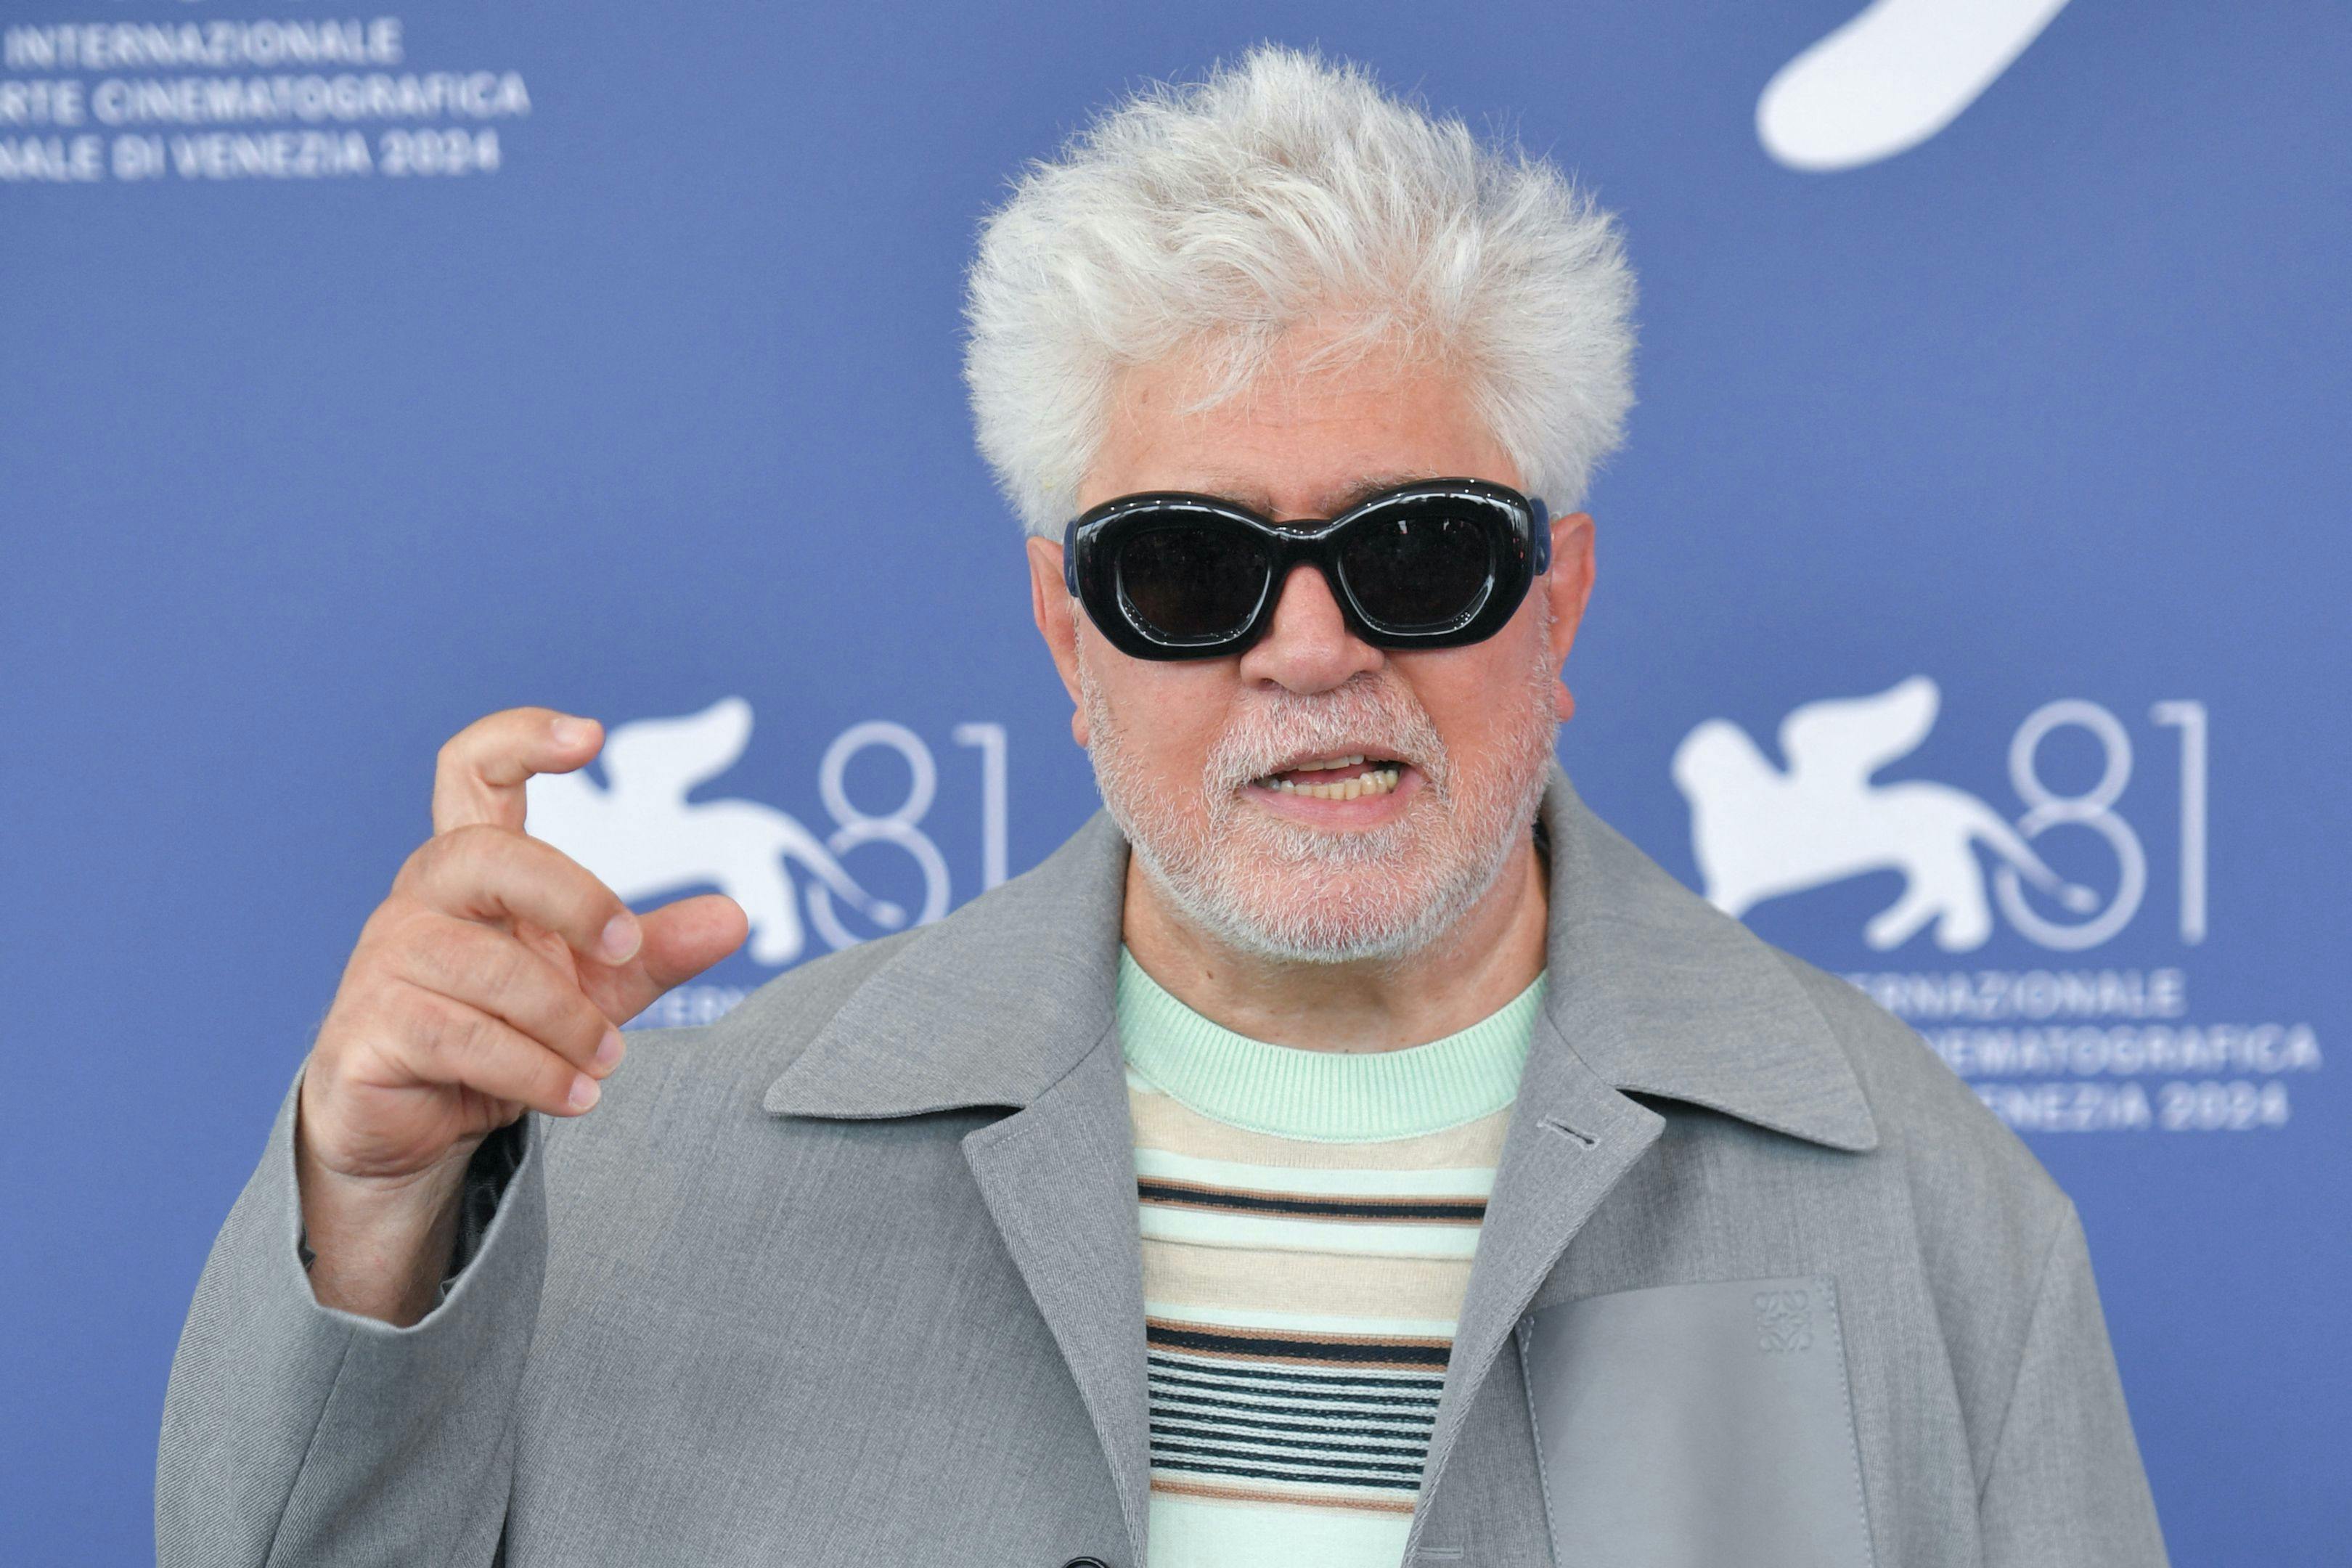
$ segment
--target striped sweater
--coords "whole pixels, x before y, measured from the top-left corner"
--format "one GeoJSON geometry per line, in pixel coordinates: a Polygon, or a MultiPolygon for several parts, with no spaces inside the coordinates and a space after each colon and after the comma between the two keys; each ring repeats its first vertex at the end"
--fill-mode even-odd
{"type": "Polygon", "coordinates": [[[1149,1568],[1393,1568],[1401,1562],[1451,1342],[1543,981],[1463,1034],[1402,1050],[1349,1055],[1267,1045],[1227,1031],[1178,1002],[1122,952],[1117,1002],[1133,1121],[1143,1264],[1152,1462],[1149,1568]]]}

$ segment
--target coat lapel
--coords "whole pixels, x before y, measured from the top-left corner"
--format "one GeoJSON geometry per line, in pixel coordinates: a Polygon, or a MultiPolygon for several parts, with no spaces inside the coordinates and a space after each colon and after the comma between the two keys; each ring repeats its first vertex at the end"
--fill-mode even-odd
{"type": "Polygon", "coordinates": [[[1616,1092],[1575,1055],[1548,1015],[1539,1017],[1503,1148],[1456,1329],[1423,1471],[1423,1484],[1406,1552],[1409,1561],[1428,1517],[1428,1504],[1486,1375],[1526,1306],[1586,1219],[1656,1138],[1663,1118],[1616,1092]]]}
{"type": "Polygon", "coordinates": [[[990,1213],[1062,1352],[1107,1457],[1137,1564],[1145,1561],[1149,1480],[1147,1363],[1136,1178],[1125,1076],[1115,1034],[1107,1034],[1079,1063],[1022,1111],[966,1136],[963,1148],[990,1213]]]}
{"type": "Polygon", "coordinates": [[[1112,1005],[1127,855],[1123,838],[1100,816],[1036,869],[908,939],[866,979],[765,1094],[771,1114],[868,1119],[978,1107],[1003,1107],[1013,1112],[964,1136],[961,1146],[990,1215],[1066,1362],[1107,1460],[1137,1564],[1144,1561],[1149,1479],[1148,1411],[1140,1246],[1129,1112],[1112,1005]]]}
{"type": "Polygon", "coordinates": [[[898,950],[866,978],[769,1088],[763,1104],[771,1113],[864,1119],[980,1106],[1027,1107],[1100,1041],[1111,1020],[1127,859],[1126,844],[1108,815],[1098,814],[1045,862],[939,921],[894,939],[898,950]]]}

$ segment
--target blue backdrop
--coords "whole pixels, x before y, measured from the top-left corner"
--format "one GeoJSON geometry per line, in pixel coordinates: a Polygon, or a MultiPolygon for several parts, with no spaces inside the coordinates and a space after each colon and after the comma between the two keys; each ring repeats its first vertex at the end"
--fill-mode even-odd
{"type": "MultiPolygon", "coordinates": [[[[196,1274],[367,913],[422,835],[435,747],[484,710],[537,701],[624,722],[699,713],[755,722],[737,761],[720,735],[698,795],[754,802],[785,889],[761,960],[735,957],[666,1016],[709,1014],[791,962],[877,929],[820,871],[920,915],[1035,862],[1091,809],[1091,781],[1028,616],[1017,532],[972,450],[957,372],[960,268],[1006,176],[1120,89],[1269,37],[1342,53],[1570,164],[1625,219],[1643,294],[1633,440],[1594,491],[1601,570],[1561,755],[1600,813],[1759,930],[1901,1009],[2029,1140],[2083,1209],[2158,1506],[2180,1563],[2336,1562],[2352,1528],[2347,1083],[2326,1056],[2347,1022],[2346,595],[2352,27],[2339,5],[2067,5],[1938,132],[1826,168],[1759,135],[1759,94],[1861,0],[1583,0],[1574,3],[616,6],[418,2],[383,15],[162,0],[0,0],[0,724],[5,841],[0,1561],[130,1563],[150,1554],[152,1463],[166,1369],[196,1274]],[[1780,811],[1753,786],[1785,767],[1811,806],[1780,811]],[[2084,892],[2073,907],[2017,868],[2037,858],[2084,892]]],[[[1888,0],[1853,67],[1973,0],[1888,0]]],[[[677,879],[753,875],[725,857],[677,879]]]]}

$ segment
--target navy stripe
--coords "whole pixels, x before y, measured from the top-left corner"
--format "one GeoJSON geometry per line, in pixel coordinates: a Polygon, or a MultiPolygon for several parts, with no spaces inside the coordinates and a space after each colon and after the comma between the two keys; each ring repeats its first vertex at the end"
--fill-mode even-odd
{"type": "Polygon", "coordinates": [[[1255,1412],[1228,1399],[1192,1399],[1192,1395],[1173,1399],[1152,1399],[1152,1421],[1166,1415],[1171,1420],[1212,1420],[1266,1426],[1273,1422],[1293,1422],[1297,1432],[1316,1432],[1326,1429],[1426,1441],[1435,1423],[1423,1415],[1396,1415],[1389,1411],[1290,1411],[1278,1405],[1255,1412]]]}
{"type": "Polygon", "coordinates": [[[1402,1362],[1423,1366],[1444,1367],[1450,1358],[1450,1345],[1415,1345],[1377,1342],[1349,1343],[1272,1338],[1147,1325],[1147,1342],[1210,1353],[1273,1355],[1328,1362],[1402,1362]]]}
{"type": "Polygon", "coordinates": [[[1180,1459],[1172,1459],[1155,1465],[1160,1469],[1299,1483],[1322,1483],[1414,1491],[1419,1490],[1420,1479],[1380,1477],[1322,1477],[1302,1476],[1284,1471],[1180,1459]]]}
{"type": "Polygon", "coordinates": [[[1278,1477],[1286,1481],[1323,1481],[1330,1486],[1421,1486],[1421,1468],[1416,1465],[1365,1465],[1356,1460],[1284,1460],[1283,1456],[1262,1453],[1229,1453],[1206,1447],[1194,1453],[1171,1453],[1157,1447],[1152,1452],[1152,1469],[1198,1469],[1213,1465],[1247,1465],[1266,1477],[1278,1477]]]}
{"type": "Polygon", "coordinates": [[[1426,1452],[1400,1453],[1392,1449],[1362,1448],[1341,1445],[1289,1446],[1268,1450],[1268,1445],[1251,1445],[1245,1440],[1224,1439],[1185,1433],[1155,1435],[1150,1441],[1153,1451],[1223,1457],[1265,1463],[1367,1468],[1401,1473],[1417,1473],[1425,1462],[1426,1452]]]}
{"type": "Polygon", "coordinates": [[[1397,1438],[1390,1441],[1369,1441],[1391,1436],[1336,1427],[1283,1426],[1262,1435],[1258,1425],[1217,1420],[1181,1421],[1157,1415],[1151,1424],[1152,1441],[1167,1438],[1257,1444],[1261,1447],[1306,1453],[1359,1453],[1389,1458],[1425,1459],[1429,1439],[1397,1438]],[[1302,1432],[1325,1438],[1355,1438],[1368,1441],[1348,1443],[1306,1440],[1276,1434],[1302,1432]]]}
{"type": "Polygon", "coordinates": [[[1443,1379],[1408,1373],[1391,1378],[1370,1377],[1346,1380],[1293,1379],[1279,1377],[1243,1378],[1224,1363],[1203,1359],[1163,1361],[1159,1358],[1147,1358],[1147,1376],[1192,1379],[1261,1397],[1299,1397],[1314,1399],[1410,1398],[1433,1403],[1442,1394],[1443,1379]]]}
{"type": "Polygon", "coordinates": [[[1343,1401],[1323,1400],[1286,1401],[1267,1397],[1256,1391],[1202,1388],[1154,1379],[1149,1388],[1154,1399],[1198,1403],[1297,1417],[1380,1420],[1428,1426],[1433,1420],[1435,1405],[1413,1400],[1357,1397],[1343,1401]]]}
{"type": "Polygon", "coordinates": [[[1160,1383],[1174,1388],[1196,1389],[1258,1400],[1286,1400],[1308,1405],[1370,1405],[1433,1412],[1439,1401],[1438,1394],[1381,1394],[1347,1390],[1290,1390],[1256,1384],[1231,1384],[1210,1378],[1189,1377],[1165,1372],[1148,1372],[1148,1382],[1160,1383]]]}
{"type": "Polygon", "coordinates": [[[1138,1180],[1140,1201],[1297,1216],[1406,1222],[1436,1222],[1477,1225],[1484,1219],[1487,1205],[1482,1200],[1385,1200],[1265,1194],[1229,1189],[1201,1187],[1148,1180],[1138,1180]]]}
{"type": "Polygon", "coordinates": [[[1194,1412],[1180,1405],[1154,1405],[1150,1417],[1155,1428],[1163,1424],[1211,1425],[1221,1430],[1341,1436],[1427,1447],[1431,1434],[1427,1426],[1394,1431],[1381,1426],[1269,1420],[1213,1412],[1194,1412]]]}
{"type": "Polygon", "coordinates": [[[1186,1394],[1180,1397],[1188,1405],[1248,1412],[1255,1414],[1272,1415],[1295,1415],[1302,1413],[1299,1406],[1260,1404],[1254,1402],[1217,1399],[1198,1395],[1186,1394]]]}
{"type": "MultiPolygon", "coordinates": [[[[1151,1473],[1156,1481],[1171,1472],[1198,1471],[1228,1475],[1250,1475],[1294,1485],[1342,1487],[1363,1487],[1418,1490],[1419,1478],[1341,1470],[1322,1470],[1302,1473],[1293,1468],[1251,1464],[1247,1457],[1228,1459],[1215,1456],[1154,1458],[1151,1473]]],[[[1318,1500],[1308,1496],[1289,1500],[1310,1507],[1318,1500]]]]}

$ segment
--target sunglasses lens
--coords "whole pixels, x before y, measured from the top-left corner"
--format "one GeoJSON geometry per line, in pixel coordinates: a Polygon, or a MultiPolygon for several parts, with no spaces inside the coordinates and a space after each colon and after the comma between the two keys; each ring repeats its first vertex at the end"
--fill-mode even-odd
{"type": "Polygon", "coordinates": [[[1125,541],[1117,552],[1116,572],[1119,595],[1128,615],[1155,637],[1171,643],[1214,643],[1243,631],[1260,605],[1267,575],[1266,557],[1240,536],[1225,530],[1181,524],[1138,532],[1125,541]]]}
{"type": "Polygon", "coordinates": [[[1402,632],[1439,632],[1461,626],[1483,605],[1495,582],[1496,564],[1494,533],[1490,521],[1479,511],[1439,503],[1399,508],[1394,515],[1371,518],[1351,531],[1338,558],[1342,578],[1363,612],[1385,629],[1402,632]]]}

